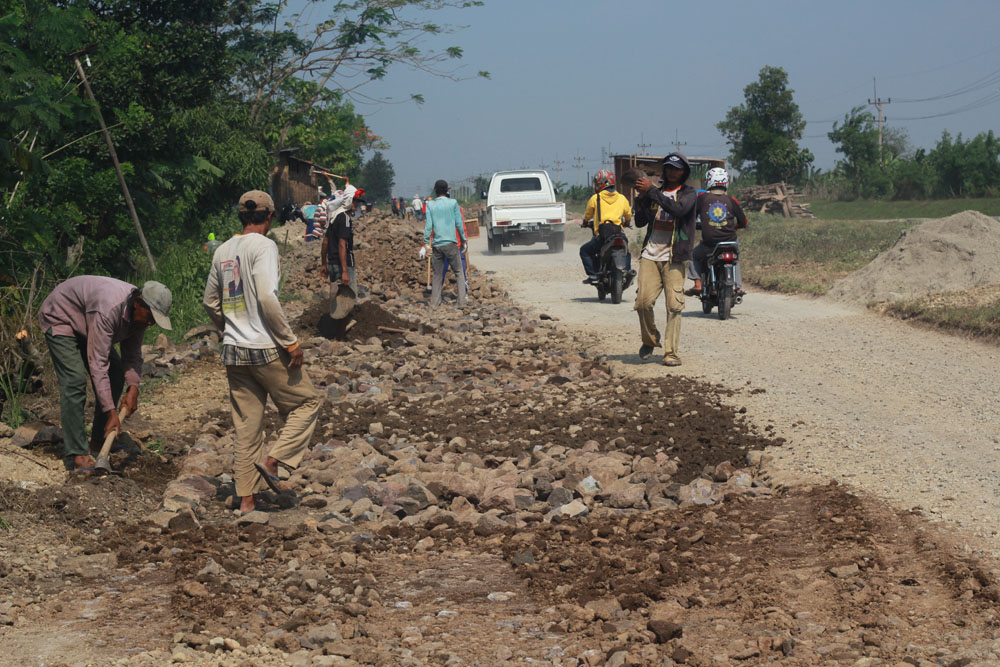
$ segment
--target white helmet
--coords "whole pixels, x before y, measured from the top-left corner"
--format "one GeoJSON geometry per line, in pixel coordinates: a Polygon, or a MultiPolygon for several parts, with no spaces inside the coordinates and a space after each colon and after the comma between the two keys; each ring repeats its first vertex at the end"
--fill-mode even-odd
{"type": "Polygon", "coordinates": [[[710,189],[718,187],[728,188],[728,174],[726,170],[720,167],[716,167],[709,170],[706,175],[706,189],[710,189]]]}

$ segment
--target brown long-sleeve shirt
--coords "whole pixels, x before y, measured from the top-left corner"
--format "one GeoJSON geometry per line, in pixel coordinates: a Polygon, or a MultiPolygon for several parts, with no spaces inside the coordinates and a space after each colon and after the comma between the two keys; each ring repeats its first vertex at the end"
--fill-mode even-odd
{"type": "Polygon", "coordinates": [[[126,282],[107,277],[85,275],[71,278],[59,284],[44,301],[39,313],[39,321],[42,331],[50,335],[81,337],[85,339],[88,365],[98,403],[104,412],[115,409],[108,372],[111,348],[114,343],[120,343],[126,383],[137,388],[141,380],[142,362],[141,347],[146,325],[133,325],[133,312],[131,298],[138,288],[126,282]]]}

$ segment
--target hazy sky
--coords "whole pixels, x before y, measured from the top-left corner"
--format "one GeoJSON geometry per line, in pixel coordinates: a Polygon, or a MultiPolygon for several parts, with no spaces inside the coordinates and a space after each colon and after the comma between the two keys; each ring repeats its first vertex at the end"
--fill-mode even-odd
{"type": "MultiPolygon", "coordinates": [[[[648,153],[660,155],[672,150],[676,134],[688,155],[727,157],[728,149],[715,127],[730,107],[742,103],[744,88],[766,64],[786,69],[794,97],[808,123],[802,143],[814,152],[816,167],[832,168],[838,156],[826,136],[833,122],[872,97],[872,78],[877,77],[879,97],[893,99],[884,109],[890,126],[906,128],[913,146],[931,148],[945,129],[968,137],[1000,126],[1000,1],[829,0],[715,0],[711,2],[654,0],[487,0],[484,7],[434,12],[428,19],[467,28],[433,39],[434,45],[463,47],[466,75],[488,69],[492,80],[449,81],[401,68],[365,89],[369,95],[405,97],[410,93],[424,94],[425,104],[356,105],[373,130],[392,145],[385,155],[394,164],[398,194],[426,193],[435,179],[444,177],[453,183],[499,169],[546,166],[555,179],[556,160],[563,161],[560,177],[572,185],[602,166],[602,149],[633,154],[644,141],[648,153]],[[965,108],[969,111],[920,120],[915,119],[965,108]],[[902,102],[957,93],[961,94],[925,102],[902,102]]],[[[321,5],[310,10],[321,18],[321,5]]]]}

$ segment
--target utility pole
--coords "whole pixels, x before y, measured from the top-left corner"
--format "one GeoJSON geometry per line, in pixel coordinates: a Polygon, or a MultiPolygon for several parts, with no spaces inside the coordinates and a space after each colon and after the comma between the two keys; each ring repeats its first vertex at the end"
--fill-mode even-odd
{"type": "Polygon", "coordinates": [[[578,183],[580,182],[582,166],[585,158],[578,155],[573,158],[576,163],[575,167],[576,166],[578,170],[578,183]]]}
{"type": "Polygon", "coordinates": [[[646,155],[646,150],[652,145],[644,143],[644,133],[641,133],[641,137],[640,142],[637,146],[640,150],[642,155],[646,155]]]}
{"type": "Polygon", "coordinates": [[[112,139],[105,123],[99,106],[90,86],[78,56],[85,54],[86,50],[71,54],[78,74],[88,96],[94,105],[94,109],[112,161],[117,173],[126,203],[151,270],[155,274],[157,269],[140,223],[117,156],[112,139]]]}
{"type": "Polygon", "coordinates": [[[544,162],[539,164],[539,168],[547,171],[550,165],[544,162]]]}
{"type": "Polygon", "coordinates": [[[873,88],[874,100],[869,98],[868,104],[876,107],[878,115],[878,133],[879,163],[881,167],[883,163],[882,155],[883,139],[883,123],[887,121],[887,118],[883,118],[883,113],[882,106],[891,103],[891,98],[884,100],[878,98],[877,93],[876,80],[873,76],[873,88]]]}
{"type": "Polygon", "coordinates": [[[557,181],[561,181],[561,168],[565,161],[558,159],[553,160],[557,176],[557,181]]]}
{"type": "Polygon", "coordinates": [[[680,142],[678,138],[679,132],[675,127],[675,139],[674,143],[676,151],[680,153],[681,146],[687,145],[687,142],[680,142]]]}

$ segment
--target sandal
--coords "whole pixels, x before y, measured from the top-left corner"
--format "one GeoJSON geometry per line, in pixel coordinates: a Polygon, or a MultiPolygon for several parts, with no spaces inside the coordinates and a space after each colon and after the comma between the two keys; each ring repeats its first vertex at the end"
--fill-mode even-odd
{"type": "Polygon", "coordinates": [[[284,491],[279,484],[281,481],[279,477],[272,475],[259,463],[255,463],[254,466],[269,488],[276,494],[280,495],[284,491]]]}

